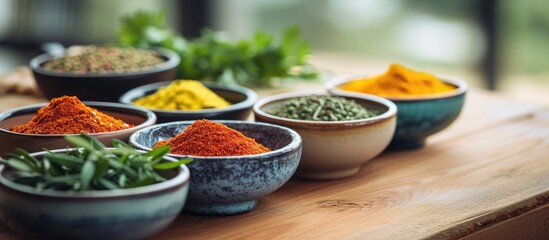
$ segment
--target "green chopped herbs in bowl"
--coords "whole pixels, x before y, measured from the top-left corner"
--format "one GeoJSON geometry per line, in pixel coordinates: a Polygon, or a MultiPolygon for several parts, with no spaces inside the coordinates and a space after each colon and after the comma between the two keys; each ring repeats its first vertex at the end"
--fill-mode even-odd
{"type": "Polygon", "coordinates": [[[32,156],[23,149],[18,149],[13,153],[9,154],[7,159],[0,159],[0,163],[7,165],[16,170],[12,176],[12,182],[34,187],[40,190],[46,189],[57,190],[84,191],[93,190],[106,190],[132,188],[144,186],[165,181],[167,180],[154,170],[163,170],[176,168],[183,164],[189,163],[192,159],[184,159],[177,161],[162,161],[164,157],[170,150],[169,146],[161,147],[145,152],[136,150],[127,144],[117,139],[112,140],[112,148],[108,148],[95,138],[86,134],[65,136],[65,140],[76,146],[64,152],[47,151],[40,160],[32,156]]]}
{"type": "Polygon", "coordinates": [[[341,97],[331,96],[312,95],[310,96],[302,96],[286,100],[281,104],[275,108],[267,110],[267,113],[280,117],[301,120],[324,121],[343,121],[363,119],[373,117],[381,114],[381,110],[367,108],[359,104],[352,100],[341,97]]]}

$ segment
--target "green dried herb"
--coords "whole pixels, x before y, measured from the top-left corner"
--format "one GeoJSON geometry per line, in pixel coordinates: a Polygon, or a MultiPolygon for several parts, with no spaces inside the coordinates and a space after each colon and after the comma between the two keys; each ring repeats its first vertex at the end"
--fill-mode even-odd
{"type": "Polygon", "coordinates": [[[313,95],[311,96],[306,96],[293,98],[285,101],[276,107],[268,110],[266,112],[273,115],[286,118],[301,120],[324,121],[344,121],[362,119],[373,117],[381,114],[381,110],[366,108],[352,100],[349,100],[342,97],[313,95]]]}
{"type": "Polygon", "coordinates": [[[161,170],[177,168],[182,164],[190,163],[191,159],[183,159],[176,162],[162,162],[163,157],[171,151],[169,146],[160,147],[144,153],[136,150],[127,144],[117,139],[112,140],[112,148],[107,148],[95,138],[81,133],[81,135],[66,136],[67,141],[75,145],[75,148],[67,152],[47,152],[40,160],[32,156],[24,150],[18,149],[13,153],[9,154],[7,159],[0,159],[0,162],[15,169],[14,182],[34,187],[40,190],[45,189],[77,191],[121,189],[139,187],[165,181],[166,179],[158,174],[155,169],[161,170]]]}
{"type": "Polygon", "coordinates": [[[47,70],[59,72],[72,72],[78,74],[84,74],[88,73],[101,74],[113,73],[136,72],[151,68],[166,61],[157,55],[154,51],[133,48],[101,47],[91,45],[83,48],[81,53],[71,56],[67,56],[53,59],[44,63],[43,68],[47,70]]]}

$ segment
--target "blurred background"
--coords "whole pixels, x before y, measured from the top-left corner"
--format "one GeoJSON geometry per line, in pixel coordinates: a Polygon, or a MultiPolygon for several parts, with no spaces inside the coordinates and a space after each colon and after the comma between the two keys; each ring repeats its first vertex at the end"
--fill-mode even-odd
{"type": "Polygon", "coordinates": [[[549,0],[502,1],[488,0],[437,1],[433,0],[267,0],[260,1],[246,0],[213,0],[191,1],[161,0],[106,0],[84,1],[58,0],[0,0],[0,76],[19,66],[27,65],[31,58],[40,52],[40,46],[46,42],[59,42],[65,46],[117,42],[116,32],[120,17],[140,10],[165,12],[168,24],[190,39],[200,35],[201,29],[208,28],[222,32],[231,39],[237,40],[249,37],[258,29],[276,36],[287,26],[299,26],[303,37],[311,44],[313,51],[311,62],[323,71],[340,74],[381,73],[392,63],[399,63],[417,70],[461,77],[475,87],[504,92],[515,97],[549,104],[549,99],[544,96],[549,90],[549,0]]]}

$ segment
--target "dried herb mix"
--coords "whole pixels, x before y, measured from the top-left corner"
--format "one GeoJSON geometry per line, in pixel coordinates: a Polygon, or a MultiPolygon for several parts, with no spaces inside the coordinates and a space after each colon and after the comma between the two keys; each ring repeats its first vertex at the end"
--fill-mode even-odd
{"type": "Polygon", "coordinates": [[[311,95],[313,96],[306,96],[293,98],[285,101],[275,108],[267,110],[266,112],[273,115],[285,118],[300,120],[325,121],[343,121],[363,119],[373,117],[381,114],[381,110],[366,108],[352,100],[341,97],[331,96],[311,95]]]}
{"type": "Polygon", "coordinates": [[[154,51],[131,48],[105,47],[92,46],[85,46],[80,53],[75,55],[62,57],[53,59],[44,63],[43,68],[47,70],[58,72],[70,72],[78,74],[84,74],[88,73],[99,74],[115,73],[136,72],[151,68],[155,65],[165,62],[165,59],[157,55],[154,51]]]}

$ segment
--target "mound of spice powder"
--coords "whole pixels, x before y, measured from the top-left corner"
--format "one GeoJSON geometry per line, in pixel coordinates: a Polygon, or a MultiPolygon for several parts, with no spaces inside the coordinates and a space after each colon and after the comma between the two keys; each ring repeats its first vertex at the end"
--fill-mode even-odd
{"type": "Polygon", "coordinates": [[[64,96],[57,98],[53,98],[48,105],[38,110],[37,114],[26,124],[12,127],[10,131],[29,134],[68,134],[91,133],[109,132],[114,131],[121,130],[133,127],[133,126],[113,117],[103,113],[82,103],[77,97],[72,96],[64,96]]]}
{"type": "Polygon", "coordinates": [[[347,83],[340,87],[343,90],[359,92],[377,95],[385,97],[391,97],[412,96],[434,94],[447,92],[455,90],[456,87],[446,83],[433,74],[413,70],[405,67],[399,64],[392,64],[384,74],[367,78],[359,78],[347,83]]]}
{"type": "Polygon", "coordinates": [[[221,108],[229,106],[231,104],[204,85],[200,81],[192,80],[175,80],[167,86],[162,87],[152,94],[138,99],[134,101],[134,104],[154,109],[175,110],[194,110],[214,108],[221,108]]]}
{"type": "Polygon", "coordinates": [[[169,140],[157,142],[154,147],[166,145],[170,145],[171,149],[170,153],[183,155],[206,156],[232,156],[258,154],[270,151],[268,148],[257,142],[252,138],[247,137],[240,132],[230,128],[224,124],[202,119],[204,120],[198,120],[189,126],[182,132],[169,140]]]}

